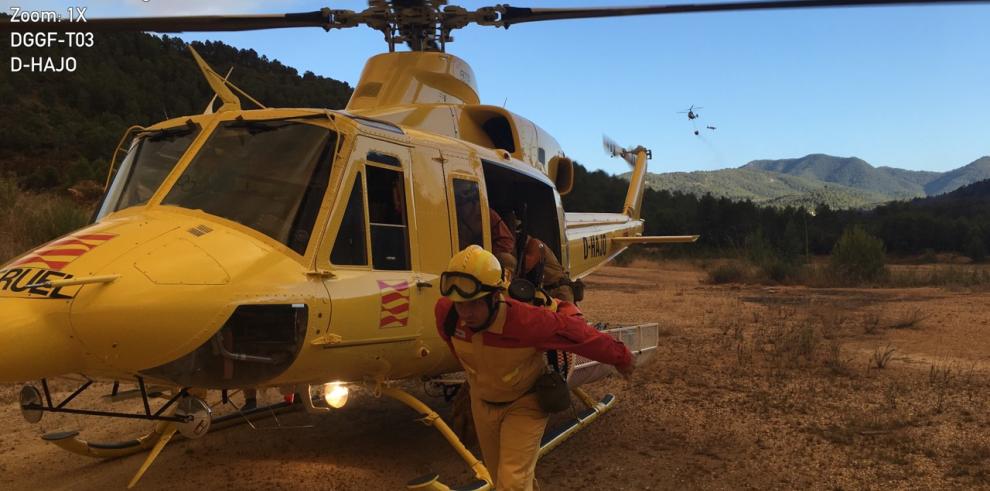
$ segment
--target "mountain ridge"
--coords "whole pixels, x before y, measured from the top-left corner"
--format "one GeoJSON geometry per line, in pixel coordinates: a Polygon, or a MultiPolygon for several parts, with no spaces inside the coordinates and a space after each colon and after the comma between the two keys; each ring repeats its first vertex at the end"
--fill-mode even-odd
{"type": "MultiPolygon", "coordinates": [[[[658,173],[647,173],[646,185],[655,190],[680,191],[699,195],[710,194],[735,200],[746,200],[773,206],[804,206],[811,207],[824,204],[834,208],[871,208],[885,202],[933,196],[946,193],[975,182],[990,178],[990,156],[981,157],[963,166],[946,172],[916,171],[886,166],[876,167],[857,157],[839,157],[817,153],[798,158],[754,160],[739,167],[709,171],[658,173]]],[[[629,178],[627,173],[621,177],[629,178]]]]}

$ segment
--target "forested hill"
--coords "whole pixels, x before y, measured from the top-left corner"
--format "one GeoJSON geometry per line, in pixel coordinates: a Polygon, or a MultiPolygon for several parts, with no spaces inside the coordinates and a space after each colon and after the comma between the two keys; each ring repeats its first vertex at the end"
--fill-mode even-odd
{"type": "Polygon", "coordinates": [[[942,174],[925,185],[925,190],[929,196],[946,193],[965,185],[979,180],[990,179],[990,156],[985,156],[963,167],[942,174]]]}
{"type": "MultiPolygon", "coordinates": [[[[990,244],[990,180],[983,180],[940,196],[892,202],[870,210],[845,209],[839,210],[824,205],[763,207],[750,200],[735,200],[710,194],[699,195],[678,191],[647,189],[644,195],[642,215],[647,235],[676,235],[701,234],[698,244],[684,247],[703,249],[730,250],[741,248],[751,234],[760,234],[779,250],[803,253],[805,244],[813,254],[828,254],[845,227],[852,224],[861,224],[871,233],[883,240],[888,252],[909,255],[928,251],[955,252],[980,259],[987,255],[990,244]]],[[[589,172],[578,164],[575,173],[574,190],[563,198],[564,208],[570,212],[620,212],[628,185],[628,180],[599,171],[589,172]]]]}
{"type": "Polygon", "coordinates": [[[858,189],[875,192],[897,198],[909,198],[925,195],[922,185],[907,177],[872,166],[864,160],[854,157],[843,158],[820,154],[812,154],[801,158],[774,160],[760,160],[749,162],[741,168],[746,169],[759,169],[794,176],[799,176],[858,189]]]}
{"type": "Polygon", "coordinates": [[[802,206],[809,208],[824,204],[834,209],[859,208],[872,208],[884,202],[944,194],[967,184],[990,178],[990,157],[983,157],[949,172],[914,171],[889,167],[874,167],[865,161],[855,157],[838,157],[821,154],[811,154],[800,158],[752,161],[740,167],[713,171],[679,172],[648,174],[647,185],[656,190],[683,191],[701,196],[705,194],[737,200],[750,200],[756,203],[779,207],[802,206]]]}
{"type": "MultiPolygon", "coordinates": [[[[31,73],[25,70],[11,73],[6,66],[0,84],[0,173],[15,173],[23,187],[37,189],[64,187],[82,179],[101,179],[105,174],[109,157],[125,129],[133,124],[146,125],[171,117],[202,113],[213,94],[182,40],[174,37],[158,37],[141,33],[96,34],[94,45],[88,48],[11,48],[6,38],[0,47],[0,60],[8,64],[11,57],[72,56],[78,61],[75,73],[31,73]]],[[[295,69],[250,50],[241,50],[219,42],[193,42],[193,46],[216,71],[224,75],[233,66],[230,80],[267,106],[337,108],[345,107],[353,89],[348,84],[308,72],[301,74],[295,69]]]]}

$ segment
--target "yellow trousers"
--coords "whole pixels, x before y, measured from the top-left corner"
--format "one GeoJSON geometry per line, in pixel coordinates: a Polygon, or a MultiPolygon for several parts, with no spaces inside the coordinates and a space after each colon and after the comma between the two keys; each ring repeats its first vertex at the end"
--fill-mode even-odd
{"type": "Polygon", "coordinates": [[[472,407],[473,417],[484,463],[491,474],[497,491],[533,491],[535,484],[535,471],[541,440],[548,422],[549,416],[539,408],[535,394],[528,394],[510,404],[497,405],[484,402],[472,393],[472,407]]]}

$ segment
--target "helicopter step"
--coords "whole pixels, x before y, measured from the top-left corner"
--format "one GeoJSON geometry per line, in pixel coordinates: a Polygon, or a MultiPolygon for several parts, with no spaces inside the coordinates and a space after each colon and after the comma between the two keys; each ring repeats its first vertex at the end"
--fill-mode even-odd
{"type": "Polygon", "coordinates": [[[615,396],[608,393],[597,402],[581,388],[572,388],[572,393],[586,406],[586,410],[556,427],[546,431],[542,439],[539,456],[542,457],[551,451],[613,407],[616,401],[615,396]]]}

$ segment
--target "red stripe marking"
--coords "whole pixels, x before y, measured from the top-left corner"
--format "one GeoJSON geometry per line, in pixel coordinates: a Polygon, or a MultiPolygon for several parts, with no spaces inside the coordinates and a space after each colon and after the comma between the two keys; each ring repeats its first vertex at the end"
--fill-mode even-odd
{"type": "Polygon", "coordinates": [[[388,312],[394,314],[402,313],[409,310],[409,304],[403,304],[395,307],[389,308],[383,307],[382,312],[388,312]]]}
{"type": "Polygon", "coordinates": [[[86,240],[94,240],[104,241],[109,240],[117,236],[113,234],[88,234],[86,235],[79,235],[74,237],[76,238],[86,240]]]}
{"type": "Polygon", "coordinates": [[[75,239],[70,238],[57,241],[49,244],[49,247],[52,247],[66,245],[80,245],[85,247],[88,249],[92,249],[100,244],[94,245],[75,239]]]}
{"type": "Polygon", "coordinates": [[[381,320],[380,327],[388,326],[387,325],[395,323],[399,324],[401,326],[405,326],[407,323],[407,319],[400,319],[393,317],[388,317],[381,320]]]}
{"type": "Polygon", "coordinates": [[[56,261],[51,261],[39,256],[30,256],[11,264],[11,266],[15,266],[23,264],[34,263],[43,263],[51,269],[60,270],[70,262],[56,261]]]}
{"type": "Polygon", "coordinates": [[[391,303],[399,300],[408,299],[408,295],[399,293],[390,293],[388,294],[383,294],[381,298],[383,303],[391,303]]]}
{"type": "Polygon", "coordinates": [[[77,249],[46,249],[48,250],[37,251],[36,254],[40,256],[80,256],[84,254],[89,251],[77,249]]]}

